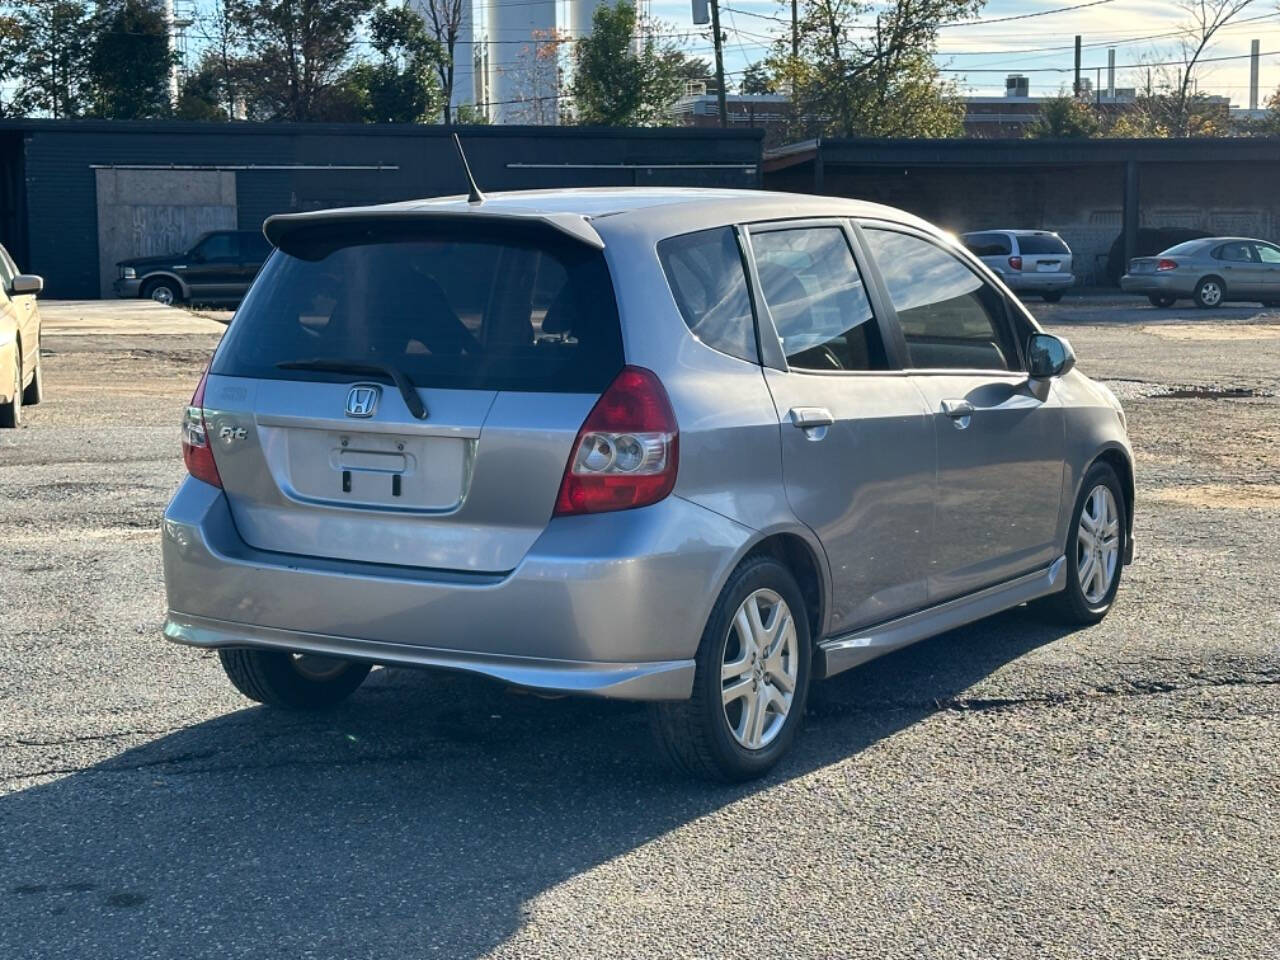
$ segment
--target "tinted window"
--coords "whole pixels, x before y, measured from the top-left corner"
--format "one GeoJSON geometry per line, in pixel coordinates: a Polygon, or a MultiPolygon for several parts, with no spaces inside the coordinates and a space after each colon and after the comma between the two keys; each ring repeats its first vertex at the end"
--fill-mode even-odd
{"type": "Polygon", "coordinates": [[[887,230],[870,228],[866,230],[867,239],[887,286],[906,341],[910,365],[915,368],[1013,369],[1015,353],[1003,331],[1003,308],[1001,296],[951,254],[932,243],[914,236],[887,230]]]}
{"type": "Polygon", "coordinates": [[[1033,235],[1018,235],[1018,244],[1020,253],[1027,255],[1051,255],[1058,254],[1065,255],[1070,252],[1066,244],[1058,237],[1051,234],[1037,234],[1033,235]]]}
{"type": "Polygon", "coordinates": [[[224,337],[213,363],[212,373],[275,379],[351,380],[350,374],[279,370],[278,362],[314,359],[395,364],[419,386],[575,392],[601,392],[622,367],[621,335],[611,283],[602,253],[547,232],[513,226],[503,231],[434,232],[406,227],[352,226],[318,228],[288,239],[267,261],[224,337]]]}
{"type": "Polygon", "coordinates": [[[1258,256],[1261,262],[1271,264],[1280,264],[1280,249],[1270,245],[1258,243],[1254,245],[1258,256]]]}
{"type": "Polygon", "coordinates": [[[743,263],[736,236],[732,228],[718,228],[663,240],[658,245],[658,254],[677,305],[689,329],[706,344],[729,355],[754,362],[758,361],[753,315],[743,263]]]}
{"type": "Polygon", "coordinates": [[[1009,237],[1004,234],[990,233],[992,234],[975,234],[967,235],[962,239],[968,249],[977,256],[981,257],[990,256],[1000,256],[1012,254],[1012,247],[1009,237]]]}
{"type": "Polygon", "coordinates": [[[240,244],[241,254],[244,259],[254,261],[262,261],[266,259],[272,249],[270,244],[262,234],[257,232],[245,232],[240,234],[240,244]]]}
{"type": "Polygon", "coordinates": [[[239,245],[235,234],[221,233],[216,233],[208,236],[198,244],[195,250],[207,260],[232,259],[239,259],[239,245]]]}
{"type": "Polygon", "coordinates": [[[1233,262],[1252,262],[1254,258],[1253,254],[1252,245],[1241,241],[1237,241],[1223,244],[1216,248],[1213,253],[1214,258],[1224,261],[1233,262]]]}
{"type": "Polygon", "coordinates": [[[837,227],[775,231],[751,236],[762,290],[790,367],[807,370],[866,370],[887,368],[884,349],[864,286],[843,231],[837,227]]]}

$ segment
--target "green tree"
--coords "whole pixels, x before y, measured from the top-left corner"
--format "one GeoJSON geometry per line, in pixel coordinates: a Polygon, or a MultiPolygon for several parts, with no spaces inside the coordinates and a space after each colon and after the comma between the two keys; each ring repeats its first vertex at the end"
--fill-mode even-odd
{"type": "Polygon", "coordinates": [[[170,74],[177,61],[171,49],[165,11],[160,0],[107,0],[98,3],[90,59],[90,68],[95,114],[112,119],[140,119],[170,115],[170,74]]]}
{"type": "Polygon", "coordinates": [[[369,6],[364,0],[246,0],[232,8],[232,17],[244,32],[247,55],[245,85],[251,115],[265,119],[304,121],[315,120],[345,120],[359,118],[361,108],[345,75],[356,40],[357,27],[369,6]]]}
{"type": "Polygon", "coordinates": [[[361,62],[349,71],[349,81],[358,93],[365,119],[374,122],[404,123],[429,122],[439,115],[442,98],[433,71],[441,55],[440,48],[428,32],[422,17],[412,9],[406,6],[376,9],[368,25],[371,42],[380,59],[375,62],[361,62]]]}
{"type": "Polygon", "coordinates": [[[670,122],[669,108],[682,93],[684,58],[673,56],[678,52],[673,45],[658,42],[651,31],[645,31],[637,44],[637,16],[635,7],[625,0],[616,5],[602,4],[595,10],[591,35],[579,40],[575,51],[573,80],[570,89],[574,119],[580,124],[618,126],[655,126],[670,122]]]}
{"type": "Polygon", "coordinates": [[[179,119],[202,121],[225,121],[231,118],[224,101],[222,65],[213,50],[206,50],[193,70],[188,71],[181,84],[174,113],[179,119]]]}
{"type": "Polygon", "coordinates": [[[770,94],[776,92],[776,85],[767,63],[763,61],[757,61],[747,66],[742,75],[740,83],[740,93],[747,95],[755,95],[770,94]]]}
{"type": "Polygon", "coordinates": [[[1045,138],[1068,139],[1098,137],[1102,131],[1102,122],[1094,108],[1088,103],[1070,94],[1062,92],[1058,96],[1046,99],[1041,105],[1039,116],[1026,132],[1028,138],[1045,138]]]}
{"type": "Polygon", "coordinates": [[[798,56],[792,56],[790,38],[780,39],[768,63],[776,78],[792,89],[796,134],[807,135],[907,137],[953,137],[962,133],[963,105],[954,86],[942,78],[933,59],[939,27],[974,15],[983,0],[892,0],[887,7],[874,7],[864,0],[801,0],[798,56]],[[866,18],[878,9],[870,27],[866,18]]]}
{"type": "Polygon", "coordinates": [[[18,83],[14,100],[17,112],[27,115],[36,114],[59,118],[81,116],[92,102],[91,63],[94,19],[85,0],[29,0],[16,8],[14,19],[21,33],[22,55],[15,70],[18,83]]]}
{"type": "Polygon", "coordinates": [[[22,59],[22,30],[17,18],[7,13],[0,13],[0,117],[9,117],[21,114],[11,95],[22,59]]]}

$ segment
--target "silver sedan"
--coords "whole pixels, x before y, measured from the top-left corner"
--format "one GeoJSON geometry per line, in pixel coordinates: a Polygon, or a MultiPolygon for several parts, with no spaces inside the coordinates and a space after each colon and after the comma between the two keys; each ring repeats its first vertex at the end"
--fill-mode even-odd
{"type": "Polygon", "coordinates": [[[1200,308],[1214,308],[1228,301],[1259,301],[1268,306],[1280,306],[1280,247],[1266,241],[1233,237],[1212,237],[1187,241],[1170,248],[1155,256],[1134,258],[1119,284],[1125,291],[1146,294],[1153,305],[1164,308],[1172,306],[1178,299],[1190,298],[1200,308]]]}

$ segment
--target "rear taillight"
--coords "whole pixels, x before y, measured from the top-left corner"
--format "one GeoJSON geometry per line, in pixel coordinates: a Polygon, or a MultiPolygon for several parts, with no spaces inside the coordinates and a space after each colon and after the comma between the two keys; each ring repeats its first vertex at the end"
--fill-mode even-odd
{"type": "Polygon", "coordinates": [[[678,427],[667,395],[656,375],[647,369],[629,366],[624,368],[595,404],[578,433],[562,481],[554,510],[557,516],[621,510],[653,504],[669,495],[675,484],[678,462],[678,427]]]}
{"type": "Polygon", "coordinates": [[[1167,259],[1159,259],[1156,265],[1156,271],[1166,271],[1176,269],[1178,265],[1175,261],[1167,259]]]}
{"type": "Polygon", "coordinates": [[[207,372],[202,376],[183,418],[182,431],[182,443],[184,463],[192,476],[214,486],[221,487],[222,483],[213,456],[204,414],[203,403],[207,376],[207,372]]]}
{"type": "Polygon", "coordinates": [[[1011,269],[1021,271],[1023,263],[1022,257],[1017,255],[1008,257],[1008,262],[1011,269]]]}

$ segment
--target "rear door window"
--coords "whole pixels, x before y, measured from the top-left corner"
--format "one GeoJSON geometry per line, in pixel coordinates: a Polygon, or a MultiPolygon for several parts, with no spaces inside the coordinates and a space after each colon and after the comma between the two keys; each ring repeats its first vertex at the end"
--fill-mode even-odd
{"type": "Polygon", "coordinates": [[[759,276],[761,289],[790,368],[812,371],[858,371],[886,369],[888,364],[878,325],[843,229],[837,226],[778,230],[752,234],[751,243],[759,276]]]}
{"type": "Polygon", "coordinates": [[[227,332],[213,362],[211,373],[256,378],[346,381],[350,374],[279,369],[281,362],[309,360],[392,364],[418,386],[561,392],[600,392],[622,367],[621,333],[611,280],[601,252],[547,231],[536,233],[514,227],[502,231],[342,225],[313,228],[286,238],[262,269],[227,332]]]}
{"type": "Polygon", "coordinates": [[[1050,234],[1020,234],[1017,239],[1020,253],[1026,255],[1065,255],[1070,252],[1068,246],[1057,236],[1050,234]]]}
{"type": "Polygon", "coordinates": [[[674,298],[686,325],[704,343],[726,354],[752,362],[759,361],[752,307],[742,258],[735,231],[728,226],[684,235],[663,240],[657,245],[658,254],[674,298]]]}
{"type": "Polygon", "coordinates": [[[1017,355],[1005,322],[1003,297],[951,253],[936,244],[916,235],[868,226],[864,228],[868,244],[883,277],[906,342],[910,367],[917,369],[960,369],[1009,370],[1018,368],[1017,355]]]}
{"type": "Polygon", "coordinates": [[[236,260],[239,258],[239,243],[237,235],[233,233],[215,233],[208,236],[198,244],[194,251],[207,261],[236,260]]]}
{"type": "Polygon", "coordinates": [[[1213,253],[1214,258],[1222,261],[1233,262],[1254,262],[1254,255],[1252,245],[1243,241],[1236,241],[1223,244],[1216,248],[1213,253]]]}

